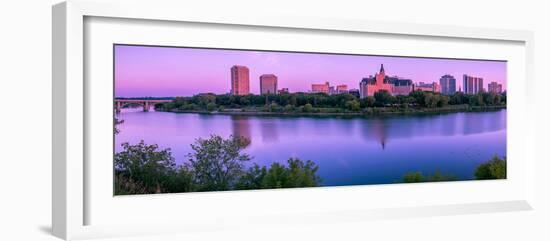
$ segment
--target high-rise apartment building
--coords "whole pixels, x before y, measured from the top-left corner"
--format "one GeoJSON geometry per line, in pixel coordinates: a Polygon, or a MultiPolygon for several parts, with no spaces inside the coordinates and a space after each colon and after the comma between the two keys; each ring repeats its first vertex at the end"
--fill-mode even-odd
{"type": "Polygon", "coordinates": [[[441,93],[447,95],[453,95],[456,91],[456,80],[454,76],[447,74],[441,77],[439,82],[441,89],[441,93]]]}
{"type": "Polygon", "coordinates": [[[233,95],[247,95],[250,93],[249,76],[249,70],[246,66],[242,66],[236,65],[231,68],[231,92],[229,92],[233,95]]]}
{"type": "Polygon", "coordinates": [[[476,94],[480,92],[484,91],[483,86],[483,78],[470,76],[465,74],[463,76],[463,84],[462,88],[464,93],[469,94],[476,94]]]}
{"type": "Polygon", "coordinates": [[[262,95],[269,94],[277,94],[277,84],[278,80],[276,75],[272,74],[265,74],[260,76],[260,92],[262,95]]]}
{"type": "Polygon", "coordinates": [[[492,82],[488,84],[488,92],[499,94],[502,93],[502,84],[500,84],[496,82],[492,82]]]}

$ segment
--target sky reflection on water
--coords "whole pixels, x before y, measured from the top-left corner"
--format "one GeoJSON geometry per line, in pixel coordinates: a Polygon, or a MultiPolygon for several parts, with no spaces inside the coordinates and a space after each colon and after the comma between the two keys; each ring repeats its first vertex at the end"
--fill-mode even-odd
{"type": "Polygon", "coordinates": [[[284,162],[291,157],[314,161],[320,166],[319,173],[323,180],[323,185],[342,185],[392,183],[400,180],[406,172],[420,171],[426,174],[432,174],[436,171],[452,174],[463,180],[472,178],[475,167],[495,155],[506,156],[506,111],[456,113],[433,115],[377,117],[370,118],[348,117],[299,117],[187,114],[156,112],[147,113],[136,110],[125,110],[117,116],[125,121],[119,127],[121,133],[115,136],[115,151],[121,151],[120,144],[124,142],[136,143],[143,139],[148,144],[155,143],[164,148],[170,148],[177,162],[181,164],[187,160],[186,156],[191,150],[190,145],[197,138],[217,134],[222,136],[237,135],[249,138],[252,142],[244,151],[254,157],[252,161],[262,165],[268,165],[274,162],[284,162]]]}

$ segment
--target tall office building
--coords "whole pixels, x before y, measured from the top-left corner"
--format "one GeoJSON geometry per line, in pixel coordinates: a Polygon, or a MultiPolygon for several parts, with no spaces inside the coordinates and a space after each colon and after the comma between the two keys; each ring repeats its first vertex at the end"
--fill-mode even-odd
{"type": "Polygon", "coordinates": [[[488,92],[499,94],[502,93],[502,84],[500,84],[496,82],[492,82],[488,84],[488,92]]]}
{"type": "Polygon", "coordinates": [[[246,66],[242,66],[236,65],[231,68],[231,94],[234,95],[247,95],[250,93],[249,82],[249,70],[246,66]]]}
{"type": "Polygon", "coordinates": [[[456,91],[456,80],[453,75],[446,74],[441,77],[439,82],[441,89],[441,93],[447,95],[453,95],[456,91]]]}
{"type": "Polygon", "coordinates": [[[464,93],[469,94],[476,94],[484,91],[483,86],[483,78],[470,76],[465,74],[463,76],[463,84],[462,88],[464,93]]]}
{"type": "Polygon", "coordinates": [[[265,74],[260,76],[260,92],[262,95],[269,94],[277,94],[277,85],[278,79],[277,81],[277,76],[273,74],[265,74]]]}

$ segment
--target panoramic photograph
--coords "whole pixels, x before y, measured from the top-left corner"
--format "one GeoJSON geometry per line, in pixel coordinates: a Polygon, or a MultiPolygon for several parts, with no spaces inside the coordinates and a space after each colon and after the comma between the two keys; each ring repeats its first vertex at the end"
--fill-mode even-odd
{"type": "Polygon", "coordinates": [[[323,53],[114,44],[114,97],[113,101],[114,169],[114,195],[122,195],[321,187],[360,185],[392,184],[506,179],[507,62],[503,60],[459,59],[400,56],[387,56],[341,53],[323,53]]]}

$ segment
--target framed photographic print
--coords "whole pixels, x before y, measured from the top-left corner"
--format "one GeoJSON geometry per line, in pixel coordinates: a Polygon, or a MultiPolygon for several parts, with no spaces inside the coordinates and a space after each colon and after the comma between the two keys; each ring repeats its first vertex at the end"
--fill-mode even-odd
{"type": "Polygon", "coordinates": [[[430,58],[321,53],[114,44],[115,125],[114,146],[115,195],[266,189],[471,180],[506,179],[506,60],[485,60],[430,58]],[[334,84],[315,80],[338,80],[334,84]]]}
{"type": "Polygon", "coordinates": [[[394,23],[369,22],[341,19],[309,19],[284,16],[241,17],[237,14],[230,16],[210,16],[175,2],[135,3],[83,1],[74,0],[53,7],[54,66],[53,229],[55,235],[67,239],[159,233],[186,232],[251,225],[260,227],[267,224],[293,225],[301,222],[326,223],[341,221],[474,213],[531,209],[533,201],[534,155],[532,149],[534,143],[529,96],[532,67],[532,36],[531,32],[394,23]],[[159,11],[147,11],[154,6],[159,11]]]}

